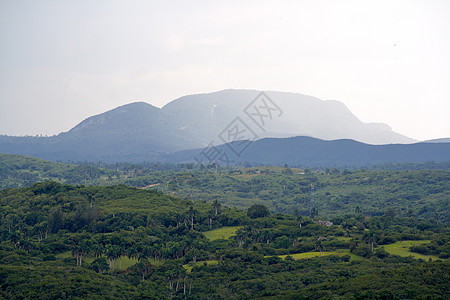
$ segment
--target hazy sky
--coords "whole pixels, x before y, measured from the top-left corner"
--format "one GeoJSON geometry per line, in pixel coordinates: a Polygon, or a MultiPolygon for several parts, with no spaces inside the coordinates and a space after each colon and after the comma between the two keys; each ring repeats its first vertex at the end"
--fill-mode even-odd
{"type": "Polygon", "coordinates": [[[55,134],[68,130],[87,117],[130,102],[145,101],[159,107],[183,95],[215,91],[230,88],[287,91],[312,95],[324,100],[331,99],[342,101],[364,122],[385,122],[398,132],[419,140],[450,136],[450,0],[398,1],[334,1],[124,1],[99,0],[47,1],[0,0],[0,134],[16,135],[55,134]]]}

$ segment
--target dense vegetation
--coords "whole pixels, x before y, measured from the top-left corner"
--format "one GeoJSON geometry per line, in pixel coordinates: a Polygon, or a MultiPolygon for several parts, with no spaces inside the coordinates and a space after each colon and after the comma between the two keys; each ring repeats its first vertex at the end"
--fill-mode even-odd
{"type": "MultiPolygon", "coordinates": [[[[156,188],[166,193],[198,200],[214,201],[215,199],[227,205],[245,209],[256,203],[265,205],[273,212],[287,213],[292,214],[296,212],[300,214],[309,216],[312,208],[319,217],[328,218],[336,215],[360,211],[369,216],[380,216],[385,213],[398,214],[405,217],[424,217],[440,222],[449,222],[450,184],[450,172],[444,171],[411,171],[407,172],[391,171],[340,171],[336,169],[323,172],[301,172],[297,169],[266,167],[235,170],[224,172],[165,172],[158,178],[154,178],[152,183],[160,183],[156,188]]],[[[128,184],[141,179],[127,179],[128,184]]]]}
{"type": "Polygon", "coordinates": [[[206,165],[182,164],[178,165],[145,163],[140,164],[118,163],[111,165],[99,163],[93,164],[66,164],[51,162],[20,156],[0,155],[0,188],[28,186],[37,181],[46,180],[53,180],[68,184],[103,185],[123,184],[136,187],[145,187],[178,197],[194,200],[217,201],[227,206],[245,209],[256,203],[265,205],[272,212],[304,215],[309,217],[313,207],[318,217],[327,218],[357,211],[369,216],[380,216],[386,213],[407,217],[422,217],[439,222],[449,222],[450,184],[450,171],[436,170],[395,171],[341,170],[334,168],[321,170],[299,169],[284,167],[262,167],[223,169],[214,164],[206,165]]]}
{"type": "MultiPolygon", "coordinates": [[[[252,204],[248,212],[226,207],[221,201],[194,201],[173,197],[154,190],[141,190],[123,185],[109,186],[77,186],[48,181],[17,189],[4,189],[0,191],[0,295],[6,299],[103,298],[215,299],[282,298],[305,299],[334,298],[420,298],[449,299],[450,251],[447,217],[442,217],[439,223],[425,213],[417,213],[407,216],[387,207],[382,214],[370,214],[362,198],[353,201],[351,210],[330,210],[329,215],[321,214],[321,207],[317,206],[318,214],[309,212],[307,217],[300,208],[292,216],[276,213],[268,215],[265,206],[252,204]],[[411,256],[399,256],[388,247],[403,243],[407,240],[411,247],[402,250],[411,256]],[[323,217],[334,224],[325,223],[323,217]]],[[[434,188],[441,187],[434,194],[436,198],[448,195],[448,173],[431,172],[400,174],[379,172],[366,179],[367,173],[339,175],[306,174],[298,178],[285,169],[269,178],[276,182],[283,179],[305,190],[297,192],[309,196],[311,180],[316,177],[315,186],[328,181],[330,195],[336,195],[341,191],[333,183],[343,176],[350,176],[350,187],[366,182],[385,182],[386,191],[394,192],[396,180],[403,179],[401,186],[408,186],[408,176],[423,184],[409,185],[423,191],[418,201],[437,207],[438,213],[445,214],[439,200],[432,202],[433,197],[427,198],[434,188]]],[[[231,180],[231,174],[200,173],[191,175],[201,181],[207,177],[231,180]]],[[[250,181],[262,174],[246,174],[244,169],[241,181],[250,181]]],[[[404,203],[390,201],[401,212],[404,203]]],[[[319,204],[319,188],[316,188],[315,204],[319,204]]],[[[209,184],[202,187],[209,190],[209,184]]],[[[164,172],[156,176],[168,175],[164,172]]]]}
{"type": "Polygon", "coordinates": [[[19,155],[5,154],[0,154],[0,188],[14,188],[18,187],[29,186],[36,182],[41,181],[50,180],[62,182],[70,184],[101,184],[114,176],[122,174],[109,169],[95,167],[90,164],[73,164],[52,162],[36,158],[19,155]]]}

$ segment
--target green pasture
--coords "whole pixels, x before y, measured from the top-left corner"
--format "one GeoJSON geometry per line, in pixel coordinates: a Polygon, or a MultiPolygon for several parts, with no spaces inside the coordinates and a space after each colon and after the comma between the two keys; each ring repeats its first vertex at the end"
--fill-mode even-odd
{"type": "MultiPolygon", "coordinates": [[[[308,252],[292,254],[288,254],[295,260],[312,258],[324,256],[335,255],[340,256],[349,255],[351,261],[356,260],[363,260],[364,258],[360,256],[350,253],[350,249],[338,249],[335,251],[322,251],[322,253],[318,252],[308,252]]],[[[283,259],[284,259],[289,255],[280,255],[279,257],[283,259]]]]}
{"type": "Polygon", "coordinates": [[[197,266],[201,266],[205,264],[209,266],[210,265],[214,265],[218,264],[218,261],[216,260],[208,260],[206,261],[200,261],[194,262],[196,263],[191,262],[187,264],[183,265],[183,268],[185,268],[187,273],[190,273],[193,267],[197,266]]]}
{"type": "Polygon", "coordinates": [[[241,226],[230,226],[228,227],[224,227],[216,229],[209,231],[203,232],[203,233],[207,239],[208,238],[211,242],[212,241],[219,239],[227,239],[235,235],[236,231],[243,227],[241,226]]]}
{"type": "MultiPolygon", "coordinates": [[[[303,259],[313,258],[316,257],[320,257],[320,252],[304,252],[306,253],[302,253],[290,254],[289,256],[296,260],[303,259]]],[[[321,256],[336,255],[340,255],[339,253],[334,251],[332,252],[322,251],[321,256]]],[[[279,257],[283,259],[284,259],[289,255],[280,255],[279,257]]]]}
{"type": "Polygon", "coordinates": [[[439,258],[436,256],[428,255],[424,255],[409,251],[410,247],[418,245],[430,243],[430,240],[416,240],[414,241],[401,241],[391,244],[383,246],[381,247],[384,247],[385,251],[391,254],[400,256],[405,257],[411,256],[415,258],[416,259],[421,259],[428,260],[431,258],[432,260],[436,260],[439,258]]]}

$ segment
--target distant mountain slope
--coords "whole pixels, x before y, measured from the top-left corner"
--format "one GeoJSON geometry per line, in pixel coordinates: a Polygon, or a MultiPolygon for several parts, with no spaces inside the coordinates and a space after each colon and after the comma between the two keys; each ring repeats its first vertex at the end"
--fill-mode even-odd
{"type": "MultiPolygon", "coordinates": [[[[361,167],[370,165],[396,163],[420,163],[432,161],[439,162],[450,162],[450,144],[446,143],[433,144],[429,143],[378,145],[370,145],[351,140],[342,140],[328,141],[307,137],[295,137],[291,138],[266,138],[254,142],[238,157],[231,149],[235,149],[237,142],[218,146],[216,148],[227,156],[232,163],[250,163],[272,165],[280,165],[287,164],[291,166],[316,167],[320,166],[327,167],[361,167]]],[[[206,163],[210,162],[206,156],[202,154],[203,148],[194,150],[182,151],[165,156],[165,161],[174,163],[185,162],[195,162],[196,159],[206,163]]],[[[226,163],[222,158],[222,164],[226,163]]]]}
{"type": "Polygon", "coordinates": [[[200,143],[195,143],[189,138],[172,130],[170,117],[161,112],[160,109],[142,102],[121,106],[105,113],[90,117],[79,124],[69,131],[52,137],[18,137],[0,136],[0,152],[26,155],[50,160],[95,161],[152,161],[162,153],[190,148],[199,147],[200,143]]]}
{"type": "Polygon", "coordinates": [[[266,92],[268,103],[278,108],[270,118],[266,117],[273,112],[264,109],[261,102],[252,102],[259,95],[259,91],[247,90],[226,90],[213,93],[187,96],[175,100],[160,109],[144,102],[132,103],[86,119],[69,131],[52,137],[18,137],[0,136],[0,153],[21,154],[50,160],[77,161],[156,161],[164,154],[182,150],[204,147],[210,143],[221,144],[228,141],[219,138],[220,134],[232,126],[231,122],[237,117],[252,131],[255,139],[269,137],[310,136],[328,140],[347,138],[375,144],[400,143],[409,143],[413,140],[394,132],[386,124],[367,124],[362,122],[348,110],[345,105],[337,101],[323,101],[313,97],[300,94],[279,92],[266,92]],[[244,112],[246,108],[259,110],[261,115],[253,116],[244,112]],[[260,128],[254,120],[264,115],[265,126],[260,128]]]}
{"type": "MultiPolygon", "coordinates": [[[[394,132],[387,124],[371,123],[364,123],[354,116],[342,102],[332,100],[324,101],[314,97],[295,93],[269,91],[265,93],[269,98],[282,112],[282,116],[273,116],[271,120],[266,118],[266,126],[263,131],[257,126],[245,115],[244,110],[257,97],[260,92],[252,90],[224,90],[219,92],[181,97],[167,104],[160,110],[173,117],[177,130],[184,130],[187,134],[195,137],[206,145],[211,141],[219,142],[218,136],[230,123],[238,115],[260,138],[267,137],[309,136],[326,140],[345,139],[352,139],[371,144],[410,143],[414,140],[394,132]]],[[[268,113],[260,107],[261,113],[268,113]]],[[[261,105],[260,101],[254,103],[261,105]]]]}
{"type": "Polygon", "coordinates": [[[423,143],[450,143],[450,138],[438,138],[440,139],[435,139],[423,141],[423,143]]]}
{"type": "Polygon", "coordinates": [[[89,155],[96,157],[92,160],[151,160],[153,156],[161,152],[167,152],[194,147],[200,145],[191,139],[173,130],[173,119],[158,108],[143,102],[139,102],[122,106],[102,114],[88,118],[66,133],[60,134],[57,138],[61,140],[61,143],[71,143],[75,149],[82,143],[83,147],[80,152],[86,155],[86,160],[89,160],[89,155]]]}

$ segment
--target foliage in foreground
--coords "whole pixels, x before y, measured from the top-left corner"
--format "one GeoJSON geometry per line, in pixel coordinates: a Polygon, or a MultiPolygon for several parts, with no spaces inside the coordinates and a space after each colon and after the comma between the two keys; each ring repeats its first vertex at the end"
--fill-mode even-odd
{"type": "Polygon", "coordinates": [[[368,216],[361,212],[333,216],[331,226],[321,225],[317,218],[277,214],[267,215],[265,207],[259,207],[263,214],[254,214],[225,207],[218,201],[211,203],[180,199],[149,190],[141,190],[124,186],[94,187],[64,185],[54,182],[45,182],[19,189],[7,189],[0,191],[0,295],[8,299],[71,298],[75,299],[100,298],[225,299],[272,298],[314,299],[339,297],[344,298],[420,298],[449,299],[449,235],[447,225],[426,219],[386,214],[379,216],[368,216]],[[389,254],[382,247],[406,240],[418,240],[410,250],[435,255],[432,262],[389,254]],[[235,233],[228,238],[205,238],[212,230],[232,226],[235,233]],[[313,252],[335,252],[336,254],[306,259],[294,260],[295,254],[313,252]]]}

